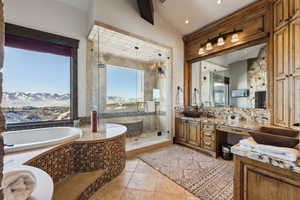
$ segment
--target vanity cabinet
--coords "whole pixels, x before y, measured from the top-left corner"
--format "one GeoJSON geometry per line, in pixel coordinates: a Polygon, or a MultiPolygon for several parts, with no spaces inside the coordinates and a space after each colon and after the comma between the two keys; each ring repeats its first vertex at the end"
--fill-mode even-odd
{"type": "Polygon", "coordinates": [[[238,156],[235,156],[235,164],[234,187],[234,200],[296,200],[300,199],[300,174],[289,170],[271,166],[270,164],[267,164],[247,158],[238,156]]]}
{"type": "Polygon", "coordinates": [[[214,125],[206,124],[202,124],[202,147],[207,150],[215,152],[216,150],[216,132],[215,127],[214,125]]]}
{"type": "Polygon", "coordinates": [[[196,121],[180,119],[181,118],[176,118],[175,123],[176,121],[175,142],[181,144],[200,150],[201,150],[215,157],[216,157],[216,132],[215,125],[206,123],[201,123],[196,121]]]}
{"type": "Polygon", "coordinates": [[[275,30],[277,30],[286,25],[292,20],[300,16],[300,0],[276,0],[274,3],[273,7],[274,19],[274,26],[275,30]]]}
{"type": "Polygon", "coordinates": [[[295,124],[300,122],[300,68],[300,17],[296,20],[292,21],[290,25],[289,24],[290,36],[290,65],[289,80],[290,90],[289,94],[290,98],[290,127],[293,128],[297,128],[292,126],[295,124]]]}
{"type": "Polygon", "coordinates": [[[274,3],[273,7],[274,17],[274,25],[275,29],[278,29],[286,24],[288,24],[287,23],[289,19],[289,0],[276,0],[274,3]]]}
{"type": "Polygon", "coordinates": [[[190,122],[188,123],[187,136],[187,143],[194,146],[199,147],[201,146],[201,136],[202,138],[201,129],[201,124],[198,122],[190,122]]]}
{"type": "Polygon", "coordinates": [[[288,97],[289,93],[289,76],[288,78],[289,70],[289,28],[288,29],[287,25],[274,34],[274,67],[275,65],[274,73],[275,77],[274,78],[274,116],[274,124],[281,126],[288,126],[289,116],[289,101],[288,97]]]}
{"type": "Polygon", "coordinates": [[[299,17],[300,15],[300,0],[290,0],[289,3],[289,12],[292,19],[295,18],[299,17]]]}
{"type": "Polygon", "coordinates": [[[279,0],[274,2],[273,6],[274,12],[274,21],[275,25],[274,40],[274,124],[277,125],[292,128],[297,128],[292,125],[300,122],[300,55],[300,19],[299,10],[300,0],[291,0],[287,1],[279,0]],[[281,19],[284,19],[285,23],[280,23],[281,19]]]}
{"type": "Polygon", "coordinates": [[[183,142],[184,144],[187,140],[187,133],[188,123],[186,121],[179,118],[176,118],[175,123],[175,137],[178,142],[183,142]]]}

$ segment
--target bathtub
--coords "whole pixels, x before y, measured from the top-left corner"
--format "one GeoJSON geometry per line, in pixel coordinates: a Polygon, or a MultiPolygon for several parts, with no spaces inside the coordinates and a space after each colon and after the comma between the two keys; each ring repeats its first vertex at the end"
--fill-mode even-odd
{"type": "Polygon", "coordinates": [[[78,128],[66,127],[55,127],[51,128],[46,128],[36,129],[17,131],[4,132],[3,135],[5,145],[4,149],[5,153],[32,149],[46,146],[53,145],[73,140],[78,138],[82,135],[82,131],[78,128]]]}

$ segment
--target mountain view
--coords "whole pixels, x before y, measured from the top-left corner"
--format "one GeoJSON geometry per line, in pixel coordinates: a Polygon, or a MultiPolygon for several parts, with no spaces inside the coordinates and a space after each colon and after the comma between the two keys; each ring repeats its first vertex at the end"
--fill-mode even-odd
{"type": "Polygon", "coordinates": [[[70,118],[70,94],[61,94],[39,93],[35,93],[13,92],[4,92],[3,95],[2,106],[7,122],[8,123],[31,122],[40,121],[65,120],[70,118]]]}

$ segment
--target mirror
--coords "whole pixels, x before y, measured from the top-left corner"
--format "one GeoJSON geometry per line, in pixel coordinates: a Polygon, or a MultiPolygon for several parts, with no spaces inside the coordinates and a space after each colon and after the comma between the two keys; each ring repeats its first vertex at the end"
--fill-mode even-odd
{"type": "Polygon", "coordinates": [[[260,44],[258,45],[243,49],[220,56],[197,62],[192,64],[192,85],[191,98],[193,106],[216,107],[227,107],[250,108],[257,108],[266,109],[267,101],[267,44],[260,44]]]}

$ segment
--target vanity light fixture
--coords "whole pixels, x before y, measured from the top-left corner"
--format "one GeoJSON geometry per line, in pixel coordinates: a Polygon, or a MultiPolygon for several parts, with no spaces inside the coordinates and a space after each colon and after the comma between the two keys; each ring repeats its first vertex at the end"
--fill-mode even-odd
{"type": "Polygon", "coordinates": [[[189,20],[187,18],[185,21],[185,24],[189,24],[189,20]]]}
{"type": "Polygon", "coordinates": [[[199,55],[203,55],[205,52],[203,47],[200,47],[198,53],[199,55]]]}
{"type": "Polygon", "coordinates": [[[231,42],[234,43],[239,42],[240,41],[238,33],[234,33],[232,36],[231,42]]]}
{"type": "Polygon", "coordinates": [[[201,55],[205,54],[204,49],[205,46],[205,50],[209,51],[213,49],[213,45],[222,46],[224,46],[226,43],[226,39],[230,37],[231,37],[231,42],[234,43],[241,41],[240,40],[238,33],[243,32],[243,29],[239,29],[239,30],[234,29],[233,31],[225,33],[220,33],[218,36],[211,39],[207,39],[209,40],[205,43],[200,44],[200,47],[198,51],[198,54],[201,55]]]}
{"type": "Polygon", "coordinates": [[[222,4],[223,0],[217,0],[217,4],[219,5],[222,4]]]}
{"type": "Polygon", "coordinates": [[[218,40],[217,46],[218,44],[218,46],[222,46],[225,45],[225,42],[223,37],[219,37],[218,40]]]}
{"type": "Polygon", "coordinates": [[[213,49],[212,43],[210,42],[209,41],[206,45],[206,50],[208,51],[213,49]]]}

